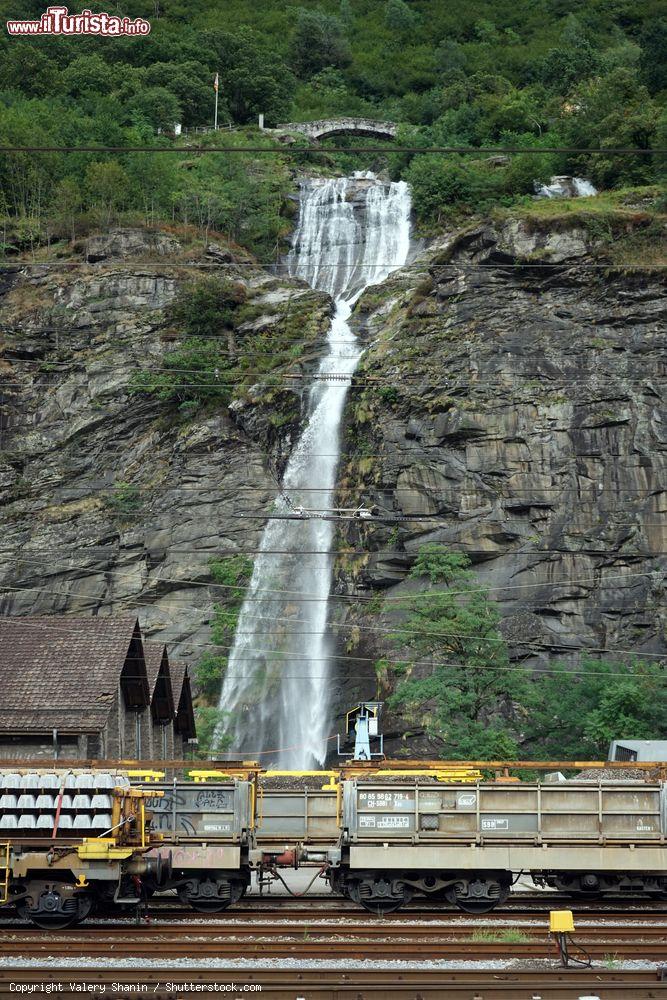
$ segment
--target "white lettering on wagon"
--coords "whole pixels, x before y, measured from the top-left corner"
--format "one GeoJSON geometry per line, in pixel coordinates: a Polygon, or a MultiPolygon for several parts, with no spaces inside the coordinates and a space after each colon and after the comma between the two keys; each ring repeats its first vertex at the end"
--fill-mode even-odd
{"type": "Polygon", "coordinates": [[[359,828],[384,829],[410,829],[410,816],[371,816],[361,815],[359,818],[359,828]]]}
{"type": "Polygon", "coordinates": [[[509,830],[509,823],[508,819],[486,818],[481,819],[481,829],[489,831],[498,830],[509,830]]]}
{"type": "Polygon", "coordinates": [[[404,792],[397,792],[393,791],[381,792],[364,791],[359,793],[359,807],[370,809],[412,810],[414,807],[414,797],[404,792]]]}

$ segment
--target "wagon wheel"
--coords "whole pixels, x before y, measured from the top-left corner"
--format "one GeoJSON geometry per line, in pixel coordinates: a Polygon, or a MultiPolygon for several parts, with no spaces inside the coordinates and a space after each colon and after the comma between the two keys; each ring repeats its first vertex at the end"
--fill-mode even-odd
{"type": "Polygon", "coordinates": [[[499,900],[489,899],[460,899],[456,898],[455,904],[459,909],[471,914],[484,914],[492,911],[498,904],[499,900]]]}
{"type": "Polygon", "coordinates": [[[454,883],[445,890],[445,898],[465,912],[473,914],[482,914],[490,912],[499,904],[505,902],[509,895],[511,885],[495,878],[480,877],[470,880],[467,884],[463,881],[454,883]]]}
{"type": "Polygon", "coordinates": [[[358,901],[366,910],[374,915],[379,916],[394,912],[404,906],[404,899],[390,900],[372,900],[360,899],[358,901]]]}
{"type": "Polygon", "coordinates": [[[37,905],[30,905],[34,900],[29,897],[17,903],[17,911],[22,918],[45,930],[59,930],[75,926],[85,919],[92,910],[94,899],[92,895],[79,893],[64,900],[58,891],[45,890],[37,898],[37,905]]]}
{"type": "Polygon", "coordinates": [[[223,899],[211,900],[200,900],[187,899],[188,905],[194,910],[201,913],[216,913],[221,912],[228,908],[233,903],[231,899],[221,900],[223,899]]]}

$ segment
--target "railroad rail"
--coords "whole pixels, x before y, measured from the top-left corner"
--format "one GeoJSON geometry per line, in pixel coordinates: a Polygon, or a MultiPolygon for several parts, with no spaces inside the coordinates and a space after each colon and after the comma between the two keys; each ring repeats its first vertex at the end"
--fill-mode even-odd
{"type": "Polygon", "coordinates": [[[16,987],[54,983],[60,997],[81,997],[81,985],[96,996],[105,985],[109,994],[113,983],[135,987],[138,982],[147,985],[149,994],[158,1000],[179,995],[177,990],[168,990],[167,984],[190,983],[205,985],[236,983],[261,986],[261,1000],[292,1000],[299,995],[311,1000],[413,1000],[417,996],[430,1000],[439,1000],[445,994],[449,1000],[552,1000],[573,1000],[583,995],[600,994],[607,1000],[666,1000],[667,983],[659,982],[655,970],[597,970],[591,975],[580,970],[542,969],[523,969],[501,970],[485,973],[478,970],[444,970],[430,969],[408,970],[359,969],[352,971],[328,967],[308,970],[282,969],[219,969],[215,970],[159,968],[143,969],[69,969],[59,976],[53,965],[41,968],[0,971],[0,996],[7,996],[10,981],[16,987]]]}
{"type": "MultiPolygon", "coordinates": [[[[108,957],[153,960],[169,955],[173,959],[191,958],[196,955],[198,959],[275,958],[287,957],[301,960],[331,958],[374,960],[383,959],[418,961],[441,959],[454,960],[557,959],[556,945],[543,927],[529,926],[518,928],[476,928],[472,925],[443,927],[439,924],[394,924],[389,935],[385,925],[362,926],[345,923],[304,923],[293,925],[282,923],[253,921],[244,925],[234,923],[183,927],[180,923],[148,927],[101,927],[55,933],[32,928],[15,932],[0,940],[0,956],[90,958],[108,957]]],[[[599,924],[578,929],[574,940],[594,959],[602,963],[627,958],[659,962],[665,958],[665,926],[618,926],[599,924]]]]}

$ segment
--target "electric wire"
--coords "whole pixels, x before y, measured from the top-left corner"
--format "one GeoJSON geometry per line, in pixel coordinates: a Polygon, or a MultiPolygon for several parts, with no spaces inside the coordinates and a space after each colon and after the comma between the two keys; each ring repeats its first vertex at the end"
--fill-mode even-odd
{"type": "MultiPolygon", "coordinates": [[[[525,584],[513,584],[497,587],[486,587],[480,584],[480,589],[484,594],[520,590],[584,585],[588,583],[600,585],[611,580],[622,580],[650,577],[654,575],[650,570],[645,572],[610,574],[602,578],[596,577],[569,578],[565,580],[525,584]]],[[[331,594],[323,598],[310,597],[306,592],[296,591],[285,588],[268,588],[258,587],[253,590],[255,594],[275,594],[292,599],[296,598],[299,603],[327,602],[332,599],[347,600],[357,603],[371,603],[377,601],[377,595],[366,596],[362,595],[331,594]]],[[[237,594],[244,586],[237,584],[224,584],[184,578],[166,578],[157,578],[149,582],[157,585],[161,583],[192,587],[211,588],[222,590],[230,590],[237,594]]],[[[78,597],[83,596],[74,590],[53,590],[8,584],[0,584],[0,590],[35,591],[53,594],[61,596],[71,593],[78,597]]],[[[386,596],[382,598],[384,604],[398,604],[414,599],[413,593],[396,596],[386,596]]],[[[457,590],[448,589],[447,594],[453,596],[469,596],[469,589],[457,590]]],[[[427,598],[439,598],[438,594],[422,591],[419,596],[421,601],[427,598]]],[[[120,578],[135,578],[135,573],[119,574],[120,578]]],[[[145,606],[154,607],[154,603],[148,602],[145,606]]],[[[571,599],[555,597],[556,600],[571,599]]],[[[255,600],[266,600],[263,596],[255,600]]],[[[108,575],[110,571],[102,571],[108,575]]]]}
{"type": "MultiPolygon", "coordinates": [[[[329,657],[313,657],[307,654],[302,655],[271,649],[256,649],[255,652],[272,656],[284,655],[292,659],[314,662],[327,662],[331,660],[348,661],[357,663],[364,662],[376,664],[379,658],[386,665],[405,666],[408,661],[411,667],[422,666],[430,668],[449,667],[466,670],[466,672],[482,671],[509,672],[519,672],[526,673],[529,668],[523,665],[490,664],[476,665],[454,661],[434,660],[412,660],[407,656],[400,659],[393,659],[386,657],[364,657],[333,654],[329,657]]],[[[53,636],[57,634],[71,636],[72,630],[63,623],[64,628],[57,628],[41,623],[30,622],[20,617],[12,617],[0,615],[0,628],[6,625],[17,625],[24,628],[35,628],[53,636]]],[[[540,668],[539,673],[571,677],[588,676],[600,677],[600,671],[591,670],[540,668]]],[[[285,675],[281,673],[280,678],[335,681],[327,675],[318,676],[303,674],[285,675]]],[[[234,649],[232,644],[198,643],[198,646],[212,648],[218,651],[234,649]]],[[[622,671],[604,671],[603,677],[619,676],[628,677],[628,670],[622,671]]],[[[279,667],[283,661],[273,660],[264,664],[267,673],[273,667],[279,667]]],[[[117,645],[117,639],[96,637],[97,642],[117,645]]],[[[667,682],[667,670],[664,677],[654,675],[649,679],[661,682],[667,682]]],[[[236,674],[226,671],[226,675],[243,678],[253,675],[246,673],[236,674]]],[[[255,656],[234,658],[243,661],[248,660],[255,661],[255,656]]],[[[139,658],[128,656],[128,661],[143,662],[139,658]]],[[[640,660],[642,656],[641,652],[634,652],[633,656],[640,660]]],[[[581,650],[582,654],[586,656],[586,650],[581,650]]],[[[614,652],[605,650],[609,654],[614,652]]]]}
{"type": "MultiPolygon", "coordinates": [[[[475,271],[538,270],[598,270],[603,271],[648,270],[667,268],[667,263],[623,262],[610,261],[605,263],[571,261],[557,262],[512,261],[502,262],[442,262],[418,261],[405,264],[394,262],[346,264],[318,264],[319,271],[336,271],[396,268],[396,272],[384,279],[383,284],[392,284],[406,275],[430,273],[435,270],[475,271]]],[[[236,262],[162,261],[146,261],[139,259],[127,261],[93,261],[89,260],[71,261],[52,259],[41,260],[37,259],[28,260],[9,257],[0,257],[0,269],[6,266],[9,271],[19,271],[26,267],[89,267],[96,270],[107,267],[116,270],[130,270],[133,274],[144,269],[153,268],[160,270],[165,268],[188,269],[240,270],[244,269],[265,270],[268,278],[278,270],[300,281],[292,272],[291,266],[273,258],[262,261],[255,259],[236,262]]],[[[327,293],[312,287],[304,288],[298,285],[295,289],[295,298],[302,298],[313,292],[326,297],[327,293]]]]}
{"type": "Polygon", "coordinates": [[[621,147],[599,148],[573,147],[532,147],[510,146],[481,147],[463,146],[428,146],[330,147],[311,147],[286,150],[284,147],[258,146],[113,146],[94,145],[90,146],[56,145],[33,146],[1,145],[0,153],[79,153],[83,152],[127,154],[131,153],[176,154],[187,156],[200,153],[213,153],[234,154],[245,153],[278,155],[286,158],[337,153],[354,154],[358,155],[386,153],[435,154],[481,154],[511,153],[540,155],[546,153],[642,156],[667,155],[667,148],[621,147]]]}
{"type": "MultiPolygon", "coordinates": [[[[332,630],[345,629],[389,635],[394,635],[399,632],[403,635],[413,635],[418,637],[472,639],[485,642],[508,643],[504,637],[489,637],[484,635],[408,628],[399,623],[392,627],[360,625],[355,622],[345,622],[325,621],[324,627],[332,630]]],[[[515,641],[515,645],[540,648],[590,652],[637,655],[633,650],[616,648],[609,650],[604,647],[585,647],[569,645],[556,641],[558,637],[554,637],[554,642],[548,643],[526,640],[515,641]]],[[[253,621],[282,622],[292,625],[297,624],[307,624],[306,620],[300,618],[251,614],[253,621]]],[[[290,635],[306,635],[319,634],[318,631],[298,630],[290,630],[290,635]]],[[[237,592],[233,597],[241,597],[246,585],[224,585],[226,587],[234,587],[237,592]]],[[[448,590],[443,592],[448,596],[464,595],[470,596],[468,591],[448,590]]],[[[657,654],[647,653],[641,655],[664,660],[666,654],[657,654]]],[[[235,614],[237,609],[220,607],[222,614],[235,614]]],[[[251,635],[255,632],[245,632],[236,628],[234,635],[251,635]]],[[[175,583],[179,581],[172,579],[163,579],[159,582],[175,583]]],[[[214,587],[222,585],[199,583],[203,587],[214,587]]],[[[422,591],[419,596],[437,596],[422,591]]],[[[186,605],[191,610],[198,610],[192,605],[186,605]]],[[[481,592],[486,593],[486,589],[479,585],[481,592]]],[[[281,636],[285,633],[280,630],[276,634],[281,636]]],[[[186,581],[190,586],[196,581],[186,581]]],[[[142,606],[154,607],[153,603],[142,606]]],[[[0,583],[0,592],[5,588],[0,583]]],[[[412,600],[415,595],[409,595],[412,600]]]]}
{"type": "MultiPolygon", "coordinates": [[[[232,369],[201,368],[165,367],[153,365],[149,368],[137,368],[140,373],[167,373],[171,375],[190,374],[216,376],[212,383],[204,383],[201,387],[211,387],[223,383],[218,376],[244,378],[251,376],[308,380],[340,379],[345,378],[361,381],[383,383],[387,381],[386,376],[372,376],[356,373],[330,371],[305,373],[272,370],[232,369]]],[[[437,384],[445,386],[461,376],[471,377],[480,376],[469,383],[480,387],[486,384],[493,384],[498,376],[516,377],[540,376],[560,383],[579,382],[583,378],[591,375],[595,377],[624,377],[624,373],[612,372],[598,366],[585,366],[578,369],[576,373],[564,373],[544,370],[498,369],[487,373],[477,371],[455,372],[437,384]]],[[[327,341],[317,345],[307,345],[314,352],[294,359],[285,359],[285,351],[219,351],[217,356],[230,358],[243,362],[252,358],[278,358],[285,364],[298,364],[319,357],[319,352],[327,349],[332,342],[327,341]]],[[[68,361],[56,361],[13,358],[4,356],[0,361],[6,361],[14,365],[38,366],[37,376],[58,375],[63,368],[66,375],[69,370],[81,366],[83,362],[75,358],[68,361]]],[[[92,376],[105,372],[128,371],[128,365],[116,364],[84,367],[84,374],[92,376]]],[[[665,380],[667,376],[656,372],[633,373],[636,379],[665,380]]],[[[423,380],[424,373],[402,373],[401,380],[412,381],[423,380]]],[[[348,354],[336,354],[336,359],[357,357],[358,351],[348,354]]],[[[658,364],[667,364],[667,358],[657,357],[653,360],[658,364]]],[[[186,382],[181,386],[172,383],[174,388],[188,386],[186,382]]],[[[195,339],[219,339],[209,336],[195,339]]],[[[376,345],[359,344],[360,347],[376,345]]]]}

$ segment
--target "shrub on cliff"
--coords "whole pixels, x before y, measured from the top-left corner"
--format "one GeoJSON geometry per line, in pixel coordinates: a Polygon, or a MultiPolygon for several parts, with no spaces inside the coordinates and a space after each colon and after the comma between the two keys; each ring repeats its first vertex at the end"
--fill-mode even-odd
{"type": "Polygon", "coordinates": [[[233,339],[231,333],[235,311],[246,299],[245,288],[242,284],[216,278],[204,278],[187,285],[176,298],[167,313],[167,320],[185,338],[178,347],[164,355],[160,367],[137,372],[131,378],[129,388],[130,394],[149,394],[163,401],[184,404],[216,400],[226,405],[232,397],[234,363],[233,339]]]}
{"type": "Polygon", "coordinates": [[[385,658],[378,663],[385,687],[395,678],[388,706],[399,713],[408,725],[419,724],[441,748],[442,757],[465,759],[604,759],[609,743],[613,738],[656,739],[666,736],[667,696],[663,666],[657,662],[620,662],[583,655],[576,667],[557,663],[534,675],[522,665],[509,662],[506,646],[498,630],[501,615],[486,591],[476,582],[467,556],[438,544],[422,546],[409,577],[422,581],[424,588],[397,606],[407,614],[392,638],[411,655],[398,665],[385,658]]]}
{"type": "Polygon", "coordinates": [[[128,391],[131,395],[140,394],[151,395],[162,401],[185,404],[216,400],[226,405],[232,397],[233,386],[230,373],[229,358],[217,341],[198,338],[187,338],[179,348],[164,355],[160,370],[150,369],[135,373],[131,378],[128,391]]]}
{"type": "Polygon", "coordinates": [[[388,700],[390,707],[399,710],[409,720],[426,722],[427,732],[441,744],[443,757],[475,759],[517,755],[523,704],[529,700],[529,673],[523,669],[510,666],[506,646],[498,631],[499,611],[469,569],[470,561],[464,553],[450,552],[439,543],[422,546],[409,577],[423,582],[426,587],[399,606],[408,613],[394,637],[396,642],[414,654],[414,662],[403,665],[406,673],[388,700]]]}

